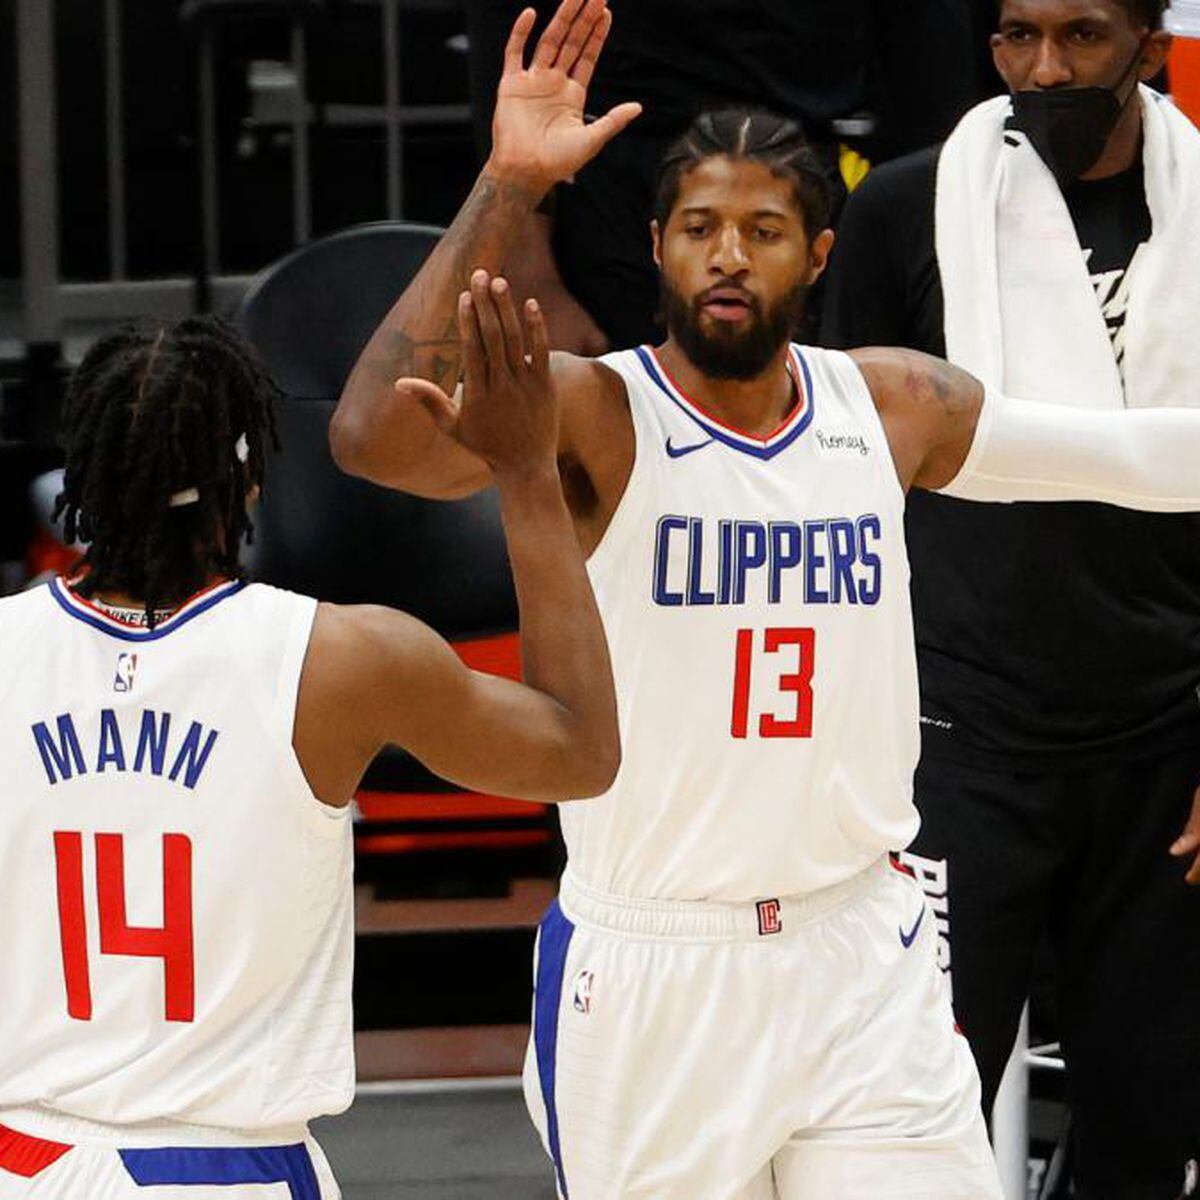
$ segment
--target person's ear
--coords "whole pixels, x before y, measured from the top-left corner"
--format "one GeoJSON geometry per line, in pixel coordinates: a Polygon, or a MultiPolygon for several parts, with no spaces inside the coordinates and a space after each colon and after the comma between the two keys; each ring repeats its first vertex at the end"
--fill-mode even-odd
{"type": "Polygon", "coordinates": [[[1151,33],[1146,37],[1137,74],[1138,80],[1147,81],[1155,77],[1164,69],[1173,41],[1173,35],[1163,29],[1151,33]]]}
{"type": "Polygon", "coordinates": [[[834,231],[830,228],[826,228],[814,239],[810,251],[810,273],[807,281],[809,285],[814,284],[825,271],[830,253],[835,241],[834,231]]]}

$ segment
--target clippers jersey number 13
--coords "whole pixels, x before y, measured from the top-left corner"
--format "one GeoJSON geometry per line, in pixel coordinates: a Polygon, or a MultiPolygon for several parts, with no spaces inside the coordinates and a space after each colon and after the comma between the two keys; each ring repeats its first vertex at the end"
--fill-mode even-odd
{"type": "MultiPolygon", "coordinates": [[[[167,833],[162,836],[162,927],[131,927],[126,917],[125,842],[123,835],[111,833],[94,834],[95,890],[100,954],[163,959],[164,989],[164,1013],[166,1021],[190,1023],[195,1019],[195,981],[192,888],[192,842],[183,834],[167,833]]],[[[62,961],[69,1017],[86,1022],[92,1019],[92,995],[85,897],[84,835],[78,831],[53,833],[62,961]]]]}
{"type": "Polygon", "coordinates": [[[810,628],[773,628],[763,629],[760,644],[757,630],[738,629],[736,639],[731,728],[733,739],[744,739],[749,736],[751,685],[755,672],[765,669],[780,670],[781,658],[774,665],[763,657],[791,652],[796,669],[777,674],[777,685],[781,697],[793,696],[793,713],[787,717],[777,712],[763,712],[758,716],[757,733],[760,738],[808,738],[812,737],[813,707],[812,681],[815,667],[815,631],[810,628]]]}

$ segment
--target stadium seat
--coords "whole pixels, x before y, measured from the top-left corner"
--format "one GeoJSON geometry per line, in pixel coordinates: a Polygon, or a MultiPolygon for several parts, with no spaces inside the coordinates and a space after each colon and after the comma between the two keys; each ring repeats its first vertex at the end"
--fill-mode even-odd
{"type": "MultiPolygon", "coordinates": [[[[436,243],[440,230],[398,223],[377,223],[349,229],[301,248],[262,273],[252,284],[234,321],[257,347],[285,393],[278,412],[283,452],[270,461],[250,559],[257,578],[339,603],[383,603],[413,613],[449,637],[471,665],[510,675],[517,674],[516,609],[496,500],[491,493],[451,503],[432,502],[379,488],[341,473],[331,459],[327,426],[343,383],[364,343],[436,243]]],[[[547,844],[551,835],[543,807],[458,792],[399,751],[388,751],[373,765],[360,796],[359,850],[366,853],[531,847],[547,844]]]]}

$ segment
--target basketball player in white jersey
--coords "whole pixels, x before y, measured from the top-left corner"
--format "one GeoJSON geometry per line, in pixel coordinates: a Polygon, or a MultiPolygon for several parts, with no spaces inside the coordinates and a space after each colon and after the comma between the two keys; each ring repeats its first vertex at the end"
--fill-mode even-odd
{"type": "Polygon", "coordinates": [[[251,349],[227,326],[207,317],[130,326],[95,345],[73,379],[65,411],[67,528],[90,542],[82,574],[0,601],[0,760],[6,773],[0,809],[0,900],[7,918],[0,986],[0,1200],[334,1200],[340,1194],[306,1123],[347,1107],[354,1094],[351,1000],[353,941],[350,799],[364,769],[382,746],[394,742],[460,785],[552,802],[595,793],[610,785],[620,753],[605,639],[556,474],[556,417],[542,317],[533,306],[525,332],[510,305],[464,301],[458,311],[466,346],[466,436],[496,477],[520,607],[525,685],[471,672],[429,627],[390,609],[336,607],[241,579],[236,551],[248,524],[245,505],[261,484],[274,387],[251,349]]]}
{"type": "MultiPolygon", "coordinates": [[[[668,341],[591,360],[558,356],[551,363],[561,398],[560,471],[612,649],[623,741],[623,767],[607,795],[562,815],[569,865],[540,935],[526,1094],[565,1200],[892,1200],[984,1200],[1001,1194],[980,1113],[976,1069],[939,982],[935,932],[916,882],[888,865],[918,828],[910,790],[918,748],[918,704],[903,527],[904,490],[915,485],[979,499],[1101,499],[1154,509],[1200,505],[1200,412],[1095,413],[989,397],[974,379],[938,360],[902,350],[832,353],[788,343],[806,289],[822,271],[833,239],[821,177],[797,127],[768,113],[703,115],[666,158],[651,233],[662,274],[668,341]]],[[[524,66],[532,9],[515,23],[496,106],[492,156],[451,229],[362,353],[331,430],[334,453],[348,470],[428,497],[464,496],[492,478],[459,435],[455,298],[466,283],[478,301],[507,293],[500,271],[510,240],[549,187],[570,177],[637,113],[631,104],[584,124],[585,91],[611,19],[601,0],[565,0],[524,66]]]]}

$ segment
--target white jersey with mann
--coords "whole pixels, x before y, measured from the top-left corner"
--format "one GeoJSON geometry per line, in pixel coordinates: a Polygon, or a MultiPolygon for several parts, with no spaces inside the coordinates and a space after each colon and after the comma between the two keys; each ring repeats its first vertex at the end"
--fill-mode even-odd
{"type": "Polygon", "coordinates": [[[917,684],[903,528],[904,498],[883,429],[861,372],[843,353],[792,346],[789,363],[799,402],[778,430],[762,439],[726,427],[681,391],[651,348],[619,352],[602,360],[625,381],[636,437],[636,460],[623,499],[589,566],[615,665],[624,761],[613,789],[599,799],[561,810],[573,878],[606,894],[657,899],[734,901],[806,893],[837,884],[913,838],[918,824],[910,793],[919,744],[917,684]]]}
{"type": "Polygon", "coordinates": [[[56,582],[0,602],[0,760],[5,766],[0,812],[0,906],[6,914],[5,968],[0,978],[0,1121],[33,1135],[83,1142],[93,1124],[169,1128],[183,1141],[215,1128],[290,1141],[312,1117],[343,1110],[352,1099],[354,1078],[350,992],[352,957],[352,841],[348,814],[317,802],[291,748],[299,681],[315,612],[315,601],[264,586],[225,582],[198,596],[152,630],[120,620],[56,582]]]}

